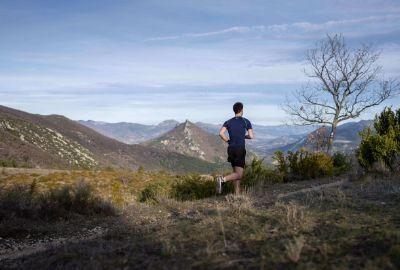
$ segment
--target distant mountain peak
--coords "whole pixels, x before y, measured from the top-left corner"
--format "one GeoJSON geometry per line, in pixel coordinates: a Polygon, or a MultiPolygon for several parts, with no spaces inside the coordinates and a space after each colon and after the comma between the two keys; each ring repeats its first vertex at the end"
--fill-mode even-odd
{"type": "Polygon", "coordinates": [[[108,123],[101,121],[90,120],[90,119],[88,120],[78,120],[78,122],[85,125],[85,124],[90,125],[88,124],[93,125],[104,125],[108,123]]]}
{"type": "Polygon", "coordinates": [[[184,120],[186,121],[181,124],[184,128],[190,128],[197,127],[194,123],[188,120],[184,120]]]}
{"type": "Polygon", "coordinates": [[[148,145],[165,150],[172,151],[186,155],[202,159],[211,162],[220,162],[225,160],[225,153],[226,151],[224,146],[216,135],[211,134],[199,127],[187,119],[185,122],[179,124],[172,130],[153,140],[146,142],[145,145],[148,145]]]}

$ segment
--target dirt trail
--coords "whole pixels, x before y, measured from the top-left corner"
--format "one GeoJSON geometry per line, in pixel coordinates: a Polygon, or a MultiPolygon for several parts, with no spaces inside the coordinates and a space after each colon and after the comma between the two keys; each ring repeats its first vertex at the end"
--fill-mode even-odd
{"type": "Polygon", "coordinates": [[[278,194],[277,197],[278,201],[280,199],[289,197],[295,195],[305,193],[316,191],[319,191],[327,188],[340,186],[347,182],[347,180],[341,180],[339,181],[333,182],[331,183],[323,184],[308,188],[304,188],[296,191],[286,193],[278,194]]]}
{"type": "Polygon", "coordinates": [[[7,259],[15,259],[40,252],[56,248],[68,244],[78,243],[81,241],[93,240],[104,235],[108,231],[104,228],[100,227],[96,227],[94,228],[80,233],[75,236],[69,237],[56,238],[38,239],[32,241],[28,243],[27,242],[19,243],[15,241],[8,239],[0,239],[0,261],[7,259]]]}

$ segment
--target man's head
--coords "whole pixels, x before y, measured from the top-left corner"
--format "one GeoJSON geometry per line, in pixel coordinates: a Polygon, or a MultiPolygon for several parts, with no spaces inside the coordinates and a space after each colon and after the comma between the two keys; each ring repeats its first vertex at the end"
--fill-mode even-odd
{"type": "Polygon", "coordinates": [[[235,115],[242,114],[243,114],[243,104],[240,102],[236,102],[233,106],[233,110],[235,114],[235,115]]]}

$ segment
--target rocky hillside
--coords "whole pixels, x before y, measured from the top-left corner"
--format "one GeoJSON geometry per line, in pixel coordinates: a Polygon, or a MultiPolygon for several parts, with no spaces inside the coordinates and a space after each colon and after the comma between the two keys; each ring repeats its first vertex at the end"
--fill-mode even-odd
{"type": "Polygon", "coordinates": [[[46,166],[47,164],[53,167],[81,167],[86,168],[95,167],[99,164],[95,159],[92,152],[78,143],[66,137],[54,130],[43,126],[37,125],[4,115],[0,114],[1,118],[0,123],[0,155],[5,160],[11,160],[25,163],[25,165],[31,165],[46,166]]]}
{"type": "Polygon", "coordinates": [[[179,122],[172,120],[166,120],[162,122],[157,125],[147,125],[134,123],[122,122],[114,123],[110,123],[99,121],[94,121],[90,120],[86,121],[80,120],[79,123],[93,129],[101,134],[128,144],[133,144],[143,142],[157,137],[171,130],[177,126],[179,122]]]}
{"type": "Polygon", "coordinates": [[[217,163],[226,161],[226,145],[222,142],[218,136],[207,132],[193,123],[187,120],[174,128],[174,129],[157,138],[144,143],[144,145],[153,147],[164,150],[171,151],[197,158],[210,162],[214,162],[217,163]]]}
{"type": "Polygon", "coordinates": [[[141,166],[150,170],[168,170],[178,172],[209,172],[215,169],[215,165],[197,158],[142,145],[128,145],[102,135],[91,129],[67,118],[59,115],[42,116],[27,113],[0,105],[0,166],[22,166],[48,168],[95,168],[111,166],[115,167],[135,169],[141,166]]]}

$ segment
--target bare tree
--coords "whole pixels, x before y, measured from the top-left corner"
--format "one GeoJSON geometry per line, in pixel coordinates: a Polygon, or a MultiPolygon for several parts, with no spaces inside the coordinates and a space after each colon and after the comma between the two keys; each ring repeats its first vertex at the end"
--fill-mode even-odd
{"type": "Polygon", "coordinates": [[[380,53],[368,45],[363,45],[357,49],[352,49],[347,46],[342,35],[329,36],[328,34],[327,38],[317,43],[316,47],[308,51],[306,57],[309,68],[304,71],[310,79],[309,83],[300,90],[293,92],[294,101],[287,100],[284,109],[292,118],[296,124],[307,125],[325,125],[331,128],[328,136],[327,151],[331,151],[332,146],[338,124],[346,120],[356,118],[368,109],[378,105],[398,92],[400,84],[394,79],[384,80],[382,74],[382,67],[377,63],[380,53]]]}

